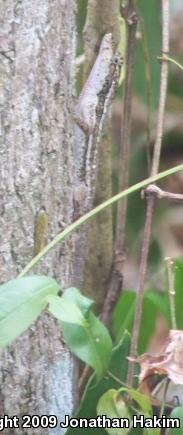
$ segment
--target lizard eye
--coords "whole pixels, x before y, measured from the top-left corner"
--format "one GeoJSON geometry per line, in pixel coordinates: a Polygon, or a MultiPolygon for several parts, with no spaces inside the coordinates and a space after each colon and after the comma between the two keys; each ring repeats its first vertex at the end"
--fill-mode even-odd
{"type": "Polygon", "coordinates": [[[114,56],[113,63],[116,65],[120,65],[121,64],[123,60],[122,57],[117,54],[114,56]]]}

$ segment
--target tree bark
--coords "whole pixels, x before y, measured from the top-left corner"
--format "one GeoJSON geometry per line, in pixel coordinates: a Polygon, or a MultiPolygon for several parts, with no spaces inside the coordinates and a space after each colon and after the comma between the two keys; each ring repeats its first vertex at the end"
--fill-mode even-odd
{"type": "MultiPolygon", "coordinates": [[[[73,191],[72,187],[74,170],[73,153],[73,90],[74,76],[73,61],[75,50],[75,0],[31,0],[7,0],[0,3],[1,28],[0,33],[0,73],[1,89],[0,93],[1,125],[0,135],[1,145],[0,175],[0,257],[1,283],[16,276],[31,258],[33,251],[34,221],[37,209],[45,208],[48,218],[47,243],[63,228],[73,220],[73,191]]],[[[76,397],[74,390],[75,366],[73,359],[60,337],[60,331],[56,322],[45,313],[38,321],[11,346],[1,353],[0,370],[1,395],[0,400],[0,415],[16,415],[21,419],[22,414],[55,414],[60,421],[66,413],[71,415],[76,397]]],[[[56,278],[62,289],[74,284],[74,270],[73,261],[75,250],[75,235],[60,245],[48,255],[34,273],[44,273],[56,278]]],[[[62,430],[58,427],[54,429],[36,429],[37,434],[60,434],[62,430]]],[[[35,434],[35,429],[23,429],[20,422],[20,429],[14,429],[14,434],[35,434]]]]}

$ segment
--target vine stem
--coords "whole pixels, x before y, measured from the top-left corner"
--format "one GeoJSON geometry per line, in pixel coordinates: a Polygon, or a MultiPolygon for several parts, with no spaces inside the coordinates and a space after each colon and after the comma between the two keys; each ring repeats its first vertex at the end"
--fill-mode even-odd
{"type": "Polygon", "coordinates": [[[122,385],[124,387],[128,388],[128,385],[126,384],[122,381],[110,371],[108,370],[106,374],[112,379],[120,385],[122,385]]]}
{"type": "Polygon", "coordinates": [[[169,56],[165,55],[163,56],[158,56],[157,59],[161,61],[166,60],[171,63],[172,63],[178,67],[179,69],[183,70],[183,65],[181,64],[177,61],[169,56]]]}
{"type": "Polygon", "coordinates": [[[143,198],[147,195],[153,195],[156,199],[161,200],[163,199],[168,200],[174,202],[182,203],[183,201],[183,194],[177,194],[170,192],[165,191],[153,184],[151,185],[150,185],[142,192],[142,196],[143,198]]]}
{"type": "MultiPolygon", "coordinates": [[[[139,276],[139,280],[137,288],[137,297],[131,344],[130,355],[133,360],[136,356],[137,352],[139,335],[142,311],[142,307],[144,295],[144,287],[147,268],[148,257],[151,238],[152,221],[155,199],[151,194],[147,199],[146,215],[145,220],[143,240],[142,246],[139,276]]],[[[167,89],[168,77],[168,61],[164,58],[161,63],[160,86],[160,92],[158,108],[158,112],[156,132],[156,138],[154,148],[151,171],[151,176],[155,176],[157,173],[159,168],[164,122],[167,89]]],[[[162,8],[162,55],[168,55],[169,49],[169,0],[161,0],[162,8]]],[[[133,385],[134,365],[134,361],[130,361],[128,369],[127,382],[129,385],[133,385]]]]}
{"type": "Polygon", "coordinates": [[[57,244],[63,240],[80,226],[86,222],[97,214],[126,196],[135,192],[147,186],[152,183],[183,170],[183,163],[165,171],[161,172],[157,175],[146,179],[138,183],[119,193],[108,199],[72,223],[66,228],[61,232],[32,259],[19,274],[19,278],[24,276],[28,272],[37,264],[39,263],[42,258],[46,256],[46,254],[54,248],[57,244]]]}

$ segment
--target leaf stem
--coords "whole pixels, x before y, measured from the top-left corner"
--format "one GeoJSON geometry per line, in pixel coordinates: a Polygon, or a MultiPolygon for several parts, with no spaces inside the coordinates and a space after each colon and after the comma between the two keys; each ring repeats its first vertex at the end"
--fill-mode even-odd
{"type": "Polygon", "coordinates": [[[120,380],[117,376],[115,376],[112,372],[108,370],[107,373],[108,376],[110,377],[120,385],[122,385],[124,388],[124,386],[128,388],[128,385],[120,380]]]}
{"type": "Polygon", "coordinates": [[[157,59],[161,61],[168,61],[174,64],[179,68],[182,70],[183,70],[183,64],[182,66],[179,62],[172,58],[166,55],[162,55],[164,56],[158,56],[157,59]]]}

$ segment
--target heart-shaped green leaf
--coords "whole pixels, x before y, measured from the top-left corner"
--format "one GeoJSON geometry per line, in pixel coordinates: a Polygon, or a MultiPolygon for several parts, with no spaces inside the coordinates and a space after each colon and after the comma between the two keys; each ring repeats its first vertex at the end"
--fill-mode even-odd
{"type": "MultiPolygon", "coordinates": [[[[130,336],[126,331],[117,346],[113,349],[112,354],[111,360],[109,366],[109,372],[113,375],[109,376],[108,371],[103,378],[96,384],[96,378],[94,374],[90,378],[85,389],[85,391],[81,400],[79,408],[75,416],[78,418],[97,418],[96,405],[102,395],[107,391],[112,388],[118,388],[121,381],[125,381],[127,373],[128,362],[127,357],[129,353],[130,341],[130,336]]],[[[93,434],[93,431],[97,435],[106,435],[106,432],[104,428],[95,428],[95,430],[92,428],[84,428],[85,435],[90,433],[93,434]]],[[[80,435],[82,429],[78,428],[74,428],[70,427],[67,431],[67,435],[80,435]]]]}
{"type": "Polygon", "coordinates": [[[123,425],[124,427],[119,428],[121,427],[106,428],[107,433],[110,435],[124,435],[128,433],[129,433],[131,424],[130,423],[131,418],[127,407],[122,397],[118,391],[114,389],[110,389],[101,397],[97,405],[97,414],[100,415],[104,415],[109,418],[114,422],[113,418],[114,419],[117,419],[119,423],[120,419],[125,419],[123,425]]]}
{"type": "Polygon", "coordinates": [[[47,297],[47,301],[49,304],[49,311],[58,319],[62,322],[83,326],[83,328],[86,322],[86,321],[79,307],[71,300],[60,297],[54,295],[50,295],[47,297]]]}
{"type": "Polygon", "coordinates": [[[49,311],[61,322],[61,326],[66,343],[74,354],[88,365],[92,367],[95,371],[98,379],[101,377],[108,367],[112,352],[112,342],[107,330],[105,327],[94,314],[89,311],[92,301],[82,296],[78,290],[74,289],[69,289],[61,298],[54,296],[48,296],[49,307],[49,311]]]}
{"type": "Polygon", "coordinates": [[[56,294],[59,289],[57,282],[53,279],[48,277],[35,275],[27,277],[19,278],[10,281],[0,286],[0,347],[3,347],[9,344],[31,325],[35,321],[47,304],[46,297],[49,294],[56,294]]]}
{"type": "MultiPolygon", "coordinates": [[[[144,415],[145,418],[152,418],[153,412],[152,413],[152,408],[149,397],[148,396],[141,393],[138,390],[130,388],[123,387],[121,388],[120,388],[119,392],[126,392],[138,405],[140,409],[139,412],[139,414],[144,415]]],[[[148,426],[146,429],[145,427],[143,434],[146,435],[160,435],[160,430],[157,428],[150,428],[149,430],[148,426]]],[[[136,428],[133,429],[136,430],[136,428]]]]}
{"type": "Polygon", "coordinates": [[[151,415],[152,415],[152,408],[149,397],[145,395],[134,389],[124,387],[119,390],[121,392],[127,392],[130,397],[136,402],[144,413],[144,414],[151,415]]]}
{"type": "Polygon", "coordinates": [[[75,302],[75,303],[80,309],[83,315],[85,316],[94,303],[94,301],[82,295],[78,289],[73,287],[69,288],[67,288],[64,292],[62,297],[70,301],[75,302]]]}

